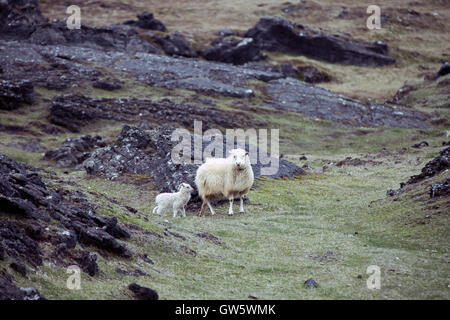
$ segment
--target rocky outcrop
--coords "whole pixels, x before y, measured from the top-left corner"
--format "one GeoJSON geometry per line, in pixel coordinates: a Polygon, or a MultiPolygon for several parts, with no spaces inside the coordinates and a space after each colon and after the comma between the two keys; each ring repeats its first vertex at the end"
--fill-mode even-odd
{"type": "Polygon", "coordinates": [[[450,179],[446,179],[446,180],[441,182],[441,183],[432,184],[430,187],[430,198],[432,198],[444,196],[449,197],[450,195],[450,179]]]}
{"type": "Polygon", "coordinates": [[[425,128],[429,126],[424,122],[429,118],[425,114],[415,110],[384,105],[376,104],[365,105],[357,100],[348,98],[331,92],[327,90],[299,81],[287,78],[288,79],[272,80],[264,86],[265,93],[267,97],[265,106],[292,112],[297,112],[310,117],[322,119],[340,123],[347,126],[360,126],[377,127],[382,126],[404,128],[425,128]]]}
{"type": "MultiPolygon", "coordinates": [[[[9,267],[25,276],[29,265],[37,269],[47,258],[62,266],[79,265],[82,270],[91,275],[95,275],[98,271],[95,254],[86,250],[76,248],[77,243],[86,248],[88,246],[103,254],[113,254],[127,258],[132,255],[128,248],[118,239],[131,238],[131,233],[118,223],[116,218],[102,217],[95,214],[95,208],[82,193],[65,190],[61,188],[50,190],[43,181],[35,168],[15,161],[0,153],[0,206],[2,214],[0,218],[0,261],[8,257],[14,261],[9,267]]],[[[54,179],[51,174],[46,179],[54,179]]],[[[0,288],[0,296],[4,293],[0,288]]]]}
{"type": "Polygon", "coordinates": [[[111,91],[117,90],[122,88],[122,84],[120,81],[116,80],[111,80],[113,81],[103,79],[99,79],[99,80],[94,81],[92,85],[95,88],[104,90],[111,91]]]}
{"type": "Polygon", "coordinates": [[[153,13],[145,12],[141,14],[137,15],[138,21],[132,20],[125,21],[124,24],[139,27],[144,29],[160,31],[164,32],[168,31],[164,24],[160,21],[154,18],[154,17],[153,13]]]}
{"type": "MultiPolygon", "coordinates": [[[[150,44],[137,36],[137,32],[134,28],[124,25],[116,25],[108,27],[95,28],[82,24],[80,29],[68,29],[65,21],[56,21],[49,23],[41,14],[38,8],[38,0],[33,0],[21,1],[7,0],[0,4],[0,39],[26,41],[41,45],[71,45],[106,50],[125,51],[130,53],[145,52],[158,53],[158,50],[150,44]]],[[[138,23],[143,25],[151,23],[148,15],[144,14],[138,23]]]]}
{"type": "Polygon", "coordinates": [[[158,300],[158,293],[154,290],[153,289],[141,286],[135,283],[131,283],[128,288],[135,296],[138,300],[158,300]]]}
{"type": "Polygon", "coordinates": [[[152,40],[161,47],[165,53],[171,56],[175,56],[188,57],[190,58],[198,56],[197,52],[191,48],[186,40],[182,34],[178,33],[175,33],[163,36],[159,35],[155,35],[152,40]]]}
{"type": "Polygon", "coordinates": [[[0,272],[0,300],[46,300],[39,292],[39,291],[34,288],[28,287],[29,288],[23,287],[17,287],[8,277],[4,277],[0,272]]]}
{"type": "Polygon", "coordinates": [[[252,38],[241,38],[234,36],[230,36],[228,37],[221,37],[213,40],[209,48],[204,51],[202,55],[206,60],[215,61],[240,65],[249,62],[263,60],[266,56],[261,52],[260,48],[252,38]]]}
{"type": "Polygon", "coordinates": [[[417,175],[411,176],[407,183],[408,184],[412,184],[434,176],[440,173],[445,170],[450,168],[450,147],[441,151],[439,155],[427,163],[421,171],[421,173],[417,175]]]}
{"type": "Polygon", "coordinates": [[[301,80],[308,83],[314,83],[327,82],[331,80],[330,76],[320,71],[316,68],[312,66],[300,66],[295,68],[290,64],[274,65],[270,65],[266,63],[260,62],[250,62],[243,65],[244,67],[248,68],[262,71],[282,74],[286,78],[288,77],[301,80]]]}
{"type": "Polygon", "coordinates": [[[386,44],[364,44],[332,35],[314,31],[293,23],[281,17],[263,17],[255,26],[247,31],[245,35],[247,37],[253,38],[260,48],[265,50],[283,52],[289,52],[307,56],[312,58],[326,61],[334,63],[368,66],[380,66],[395,63],[395,59],[386,55],[386,44]]]}
{"type": "Polygon", "coordinates": [[[263,124],[252,120],[251,116],[245,113],[237,111],[225,111],[218,108],[213,105],[197,104],[180,104],[167,99],[157,101],[142,99],[112,99],[104,98],[96,99],[80,95],[65,95],[53,97],[49,118],[50,122],[59,126],[64,127],[73,132],[79,132],[82,126],[100,119],[112,120],[122,122],[135,122],[145,120],[155,123],[175,123],[184,125],[191,128],[195,119],[204,121],[206,127],[216,127],[229,128],[237,126],[244,127],[254,127],[263,124]]]}
{"type": "Polygon", "coordinates": [[[446,75],[450,73],[450,62],[445,62],[440,68],[438,72],[437,73],[437,77],[445,76],[446,75]]]}
{"type": "Polygon", "coordinates": [[[0,80],[0,109],[7,110],[13,110],[18,108],[24,104],[32,104],[34,100],[34,90],[33,85],[29,81],[23,80],[0,80]]]}
{"type": "Polygon", "coordinates": [[[89,152],[93,150],[96,147],[104,147],[105,145],[100,136],[91,137],[90,135],[86,135],[75,138],[68,138],[58,147],[52,150],[47,151],[44,155],[43,159],[57,162],[56,163],[56,167],[62,168],[75,166],[81,163],[89,156],[89,152]]]}

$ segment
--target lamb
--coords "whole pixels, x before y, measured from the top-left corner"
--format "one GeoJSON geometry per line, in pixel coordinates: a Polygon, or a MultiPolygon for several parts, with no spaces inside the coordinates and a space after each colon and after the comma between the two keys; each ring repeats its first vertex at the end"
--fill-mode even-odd
{"type": "Polygon", "coordinates": [[[243,196],[247,194],[254,182],[254,175],[248,154],[244,149],[235,149],[230,151],[230,156],[226,158],[208,158],[198,169],[196,174],[195,183],[197,187],[199,195],[203,202],[200,211],[199,216],[203,216],[207,204],[212,215],[216,214],[210,203],[211,200],[217,200],[225,198],[229,199],[230,205],[228,214],[233,216],[233,201],[235,197],[240,196],[240,213],[244,213],[243,200],[243,196]]]}
{"type": "Polygon", "coordinates": [[[185,206],[191,198],[191,194],[194,190],[190,185],[186,183],[182,183],[180,186],[179,191],[175,193],[162,193],[156,196],[155,201],[157,205],[153,210],[153,213],[161,214],[162,211],[166,209],[172,209],[174,219],[177,215],[178,211],[182,211],[183,217],[186,217],[185,206]]]}

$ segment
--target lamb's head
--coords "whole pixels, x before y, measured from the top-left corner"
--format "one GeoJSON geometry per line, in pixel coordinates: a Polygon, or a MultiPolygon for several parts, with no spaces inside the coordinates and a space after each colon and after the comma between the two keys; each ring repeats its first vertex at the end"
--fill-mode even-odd
{"type": "Polygon", "coordinates": [[[180,188],[179,190],[183,192],[192,193],[194,191],[193,187],[186,183],[182,183],[180,184],[180,188]]]}
{"type": "Polygon", "coordinates": [[[234,149],[230,151],[230,155],[232,162],[232,167],[238,170],[243,170],[249,167],[250,165],[250,160],[248,154],[249,153],[242,149],[234,149]]]}

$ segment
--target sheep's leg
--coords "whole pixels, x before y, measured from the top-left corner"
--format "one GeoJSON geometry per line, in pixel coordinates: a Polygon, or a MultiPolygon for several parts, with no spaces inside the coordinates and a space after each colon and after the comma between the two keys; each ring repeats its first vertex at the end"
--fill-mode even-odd
{"type": "Polygon", "coordinates": [[[240,196],[240,208],[239,213],[244,213],[243,200],[243,196],[240,196]]]}
{"type": "Polygon", "coordinates": [[[233,204],[234,196],[231,196],[229,199],[230,206],[229,207],[228,215],[231,215],[229,216],[233,215],[233,204]]]}
{"type": "Polygon", "coordinates": [[[182,211],[183,217],[187,217],[186,216],[185,208],[183,206],[182,211]]]}
{"type": "Polygon", "coordinates": [[[211,212],[211,215],[215,215],[215,212],[209,201],[210,200],[206,200],[206,202],[211,212]]]}
{"type": "Polygon", "coordinates": [[[157,212],[158,208],[158,206],[157,206],[153,209],[152,214],[155,214],[157,212]]]}
{"type": "Polygon", "coordinates": [[[206,203],[205,199],[202,203],[201,209],[199,213],[199,216],[203,216],[204,214],[204,212],[206,207],[206,203]]]}
{"type": "Polygon", "coordinates": [[[178,209],[175,209],[174,207],[173,212],[173,217],[176,218],[177,216],[178,209]]]}

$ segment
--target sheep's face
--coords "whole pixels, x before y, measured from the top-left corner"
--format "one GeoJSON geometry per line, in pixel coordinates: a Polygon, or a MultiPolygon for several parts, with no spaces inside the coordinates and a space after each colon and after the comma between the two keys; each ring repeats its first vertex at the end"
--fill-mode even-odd
{"type": "Polygon", "coordinates": [[[189,184],[185,183],[181,183],[183,184],[180,184],[180,191],[185,191],[191,193],[194,191],[193,186],[192,188],[189,184]]]}
{"type": "Polygon", "coordinates": [[[235,149],[230,151],[230,157],[232,158],[233,168],[237,169],[238,170],[243,170],[249,166],[250,164],[250,160],[248,154],[249,153],[242,149],[235,149]]]}

